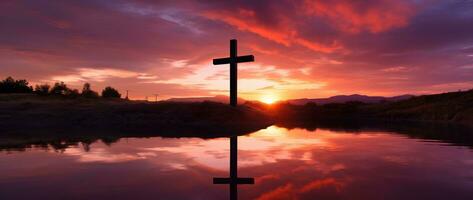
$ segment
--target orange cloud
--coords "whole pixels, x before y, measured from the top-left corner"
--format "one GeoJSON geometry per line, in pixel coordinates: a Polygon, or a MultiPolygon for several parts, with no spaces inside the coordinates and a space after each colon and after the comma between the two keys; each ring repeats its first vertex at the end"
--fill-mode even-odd
{"type": "Polygon", "coordinates": [[[280,200],[287,199],[296,199],[296,197],[294,193],[293,185],[291,184],[287,184],[287,185],[276,188],[276,189],[269,192],[262,194],[259,198],[258,196],[257,200],[273,200],[282,199],[280,200]]]}
{"type": "Polygon", "coordinates": [[[292,27],[289,22],[290,20],[284,17],[280,17],[282,25],[275,27],[270,27],[263,24],[257,21],[255,17],[255,12],[250,10],[240,9],[238,17],[229,13],[222,11],[209,11],[204,13],[203,16],[210,19],[224,22],[228,24],[237,28],[238,30],[251,32],[260,36],[267,39],[283,45],[287,47],[291,46],[294,43],[305,47],[314,51],[326,53],[330,53],[336,50],[341,49],[341,45],[337,43],[334,43],[330,45],[327,45],[315,42],[302,38],[298,37],[298,33],[296,29],[292,27]]]}
{"type": "Polygon", "coordinates": [[[301,193],[309,192],[310,191],[319,189],[325,187],[335,187],[336,191],[340,191],[344,185],[344,184],[332,178],[326,178],[328,179],[316,180],[307,184],[303,186],[300,190],[301,193]]]}
{"type": "Polygon", "coordinates": [[[342,48],[342,47],[338,42],[334,42],[333,44],[329,46],[320,44],[319,43],[315,43],[305,39],[299,38],[295,39],[295,40],[298,44],[314,51],[322,52],[327,53],[333,52],[342,48]]]}
{"type": "Polygon", "coordinates": [[[262,37],[278,43],[286,46],[290,46],[290,37],[296,33],[295,31],[291,31],[287,30],[279,31],[272,30],[271,28],[261,25],[254,20],[255,13],[253,11],[242,9],[240,9],[238,17],[229,13],[218,11],[213,11],[205,12],[204,16],[210,19],[215,20],[222,21],[237,28],[242,31],[246,31],[254,33],[262,37]]]}
{"type": "Polygon", "coordinates": [[[340,29],[340,30],[351,33],[357,33],[366,30],[373,33],[377,33],[400,27],[406,26],[410,17],[412,17],[414,13],[414,8],[406,2],[394,0],[382,0],[368,3],[356,1],[312,1],[306,0],[304,6],[307,14],[317,16],[326,17],[340,29]]]}

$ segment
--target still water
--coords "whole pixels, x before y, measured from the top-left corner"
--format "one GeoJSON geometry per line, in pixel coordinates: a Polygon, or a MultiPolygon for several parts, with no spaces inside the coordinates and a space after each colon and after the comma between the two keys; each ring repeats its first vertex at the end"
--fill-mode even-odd
{"type": "MultiPolygon", "coordinates": [[[[470,145],[457,145],[431,139],[418,139],[394,132],[384,131],[369,131],[349,132],[324,129],[310,130],[296,128],[290,129],[274,126],[238,138],[238,175],[244,177],[255,177],[255,185],[238,185],[239,199],[473,199],[473,151],[470,145]]],[[[98,141],[88,145],[80,143],[61,149],[34,147],[19,151],[12,149],[4,149],[0,151],[0,199],[177,199],[227,199],[229,195],[228,185],[212,185],[212,177],[228,177],[229,161],[229,139],[169,138],[152,137],[150,138],[123,138],[111,144],[98,141]]]]}

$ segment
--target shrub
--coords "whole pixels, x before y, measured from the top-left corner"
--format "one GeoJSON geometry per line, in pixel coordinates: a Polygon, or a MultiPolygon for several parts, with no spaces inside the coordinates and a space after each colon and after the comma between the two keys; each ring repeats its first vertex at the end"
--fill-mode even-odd
{"type": "Polygon", "coordinates": [[[110,87],[106,87],[102,92],[102,97],[107,98],[121,98],[121,94],[115,89],[109,86],[110,87]]]}
{"type": "Polygon", "coordinates": [[[4,80],[0,81],[0,93],[31,93],[33,90],[34,89],[30,86],[28,86],[28,81],[24,80],[15,80],[11,77],[8,77],[4,80]]]}
{"type": "Polygon", "coordinates": [[[68,89],[67,91],[66,89],[64,96],[65,96],[69,98],[76,98],[80,96],[80,94],[78,90],[76,89],[68,89]]]}
{"type": "Polygon", "coordinates": [[[89,98],[97,98],[99,97],[98,93],[94,91],[91,89],[91,85],[89,83],[85,83],[83,87],[83,89],[81,95],[82,97],[89,98]]]}
{"type": "Polygon", "coordinates": [[[52,88],[51,89],[49,93],[53,95],[61,95],[61,96],[65,95],[68,91],[69,90],[71,90],[66,86],[67,85],[63,83],[65,82],[56,82],[52,88]]]}
{"type": "Polygon", "coordinates": [[[51,89],[50,85],[46,84],[41,84],[43,85],[36,85],[35,88],[34,92],[39,95],[44,96],[48,95],[49,93],[50,87],[51,89]]]}

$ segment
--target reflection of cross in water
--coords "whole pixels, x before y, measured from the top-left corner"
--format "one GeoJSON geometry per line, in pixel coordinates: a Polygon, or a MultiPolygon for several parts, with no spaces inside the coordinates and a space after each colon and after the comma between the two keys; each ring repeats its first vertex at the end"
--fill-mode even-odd
{"type": "Polygon", "coordinates": [[[232,200],[236,200],[237,198],[237,185],[240,184],[254,184],[254,179],[252,178],[238,178],[237,171],[237,136],[233,136],[231,137],[230,138],[230,177],[228,178],[214,178],[213,181],[214,184],[229,184],[230,186],[230,199],[232,200]]]}
{"type": "MultiPolygon", "coordinates": [[[[230,42],[230,57],[214,59],[213,61],[213,65],[230,64],[230,105],[236,107],[237,105],[237,63],[246,62],[250,62],[254,61],[254,55],[237,56],[237,40],[233,39],[230,42]]],[[[213,181],[214,184],[229,184],[230,188],[230,200],[237,199],[237,184],[254,184],[254,178],[238,178],[237,167],[237,143],[237,136],[230,136],[230,178],[214,178],[213,181]]]]}

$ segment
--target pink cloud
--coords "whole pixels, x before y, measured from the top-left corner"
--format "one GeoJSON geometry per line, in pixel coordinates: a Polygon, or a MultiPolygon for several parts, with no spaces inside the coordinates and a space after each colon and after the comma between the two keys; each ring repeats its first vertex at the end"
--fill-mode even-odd
{"type": "Polygon", "coordinates": [[[204,13],[203,16],[213,20],[221,21],[235,27],[239,30],[243,31],[247,31],[258,35],[266,39],[270,40],[288,47],[294,44],[300,45],[317,52],[329,53],[342,48],[340,44],[336,42],[329,45],[327,45],[302,38],[298,36],[298,32],[290,23],[292,20],[280,15],[281,25],[274,27],[268,26],[256,20],[255,11],[240,9],[239,11],[239,15],[236,16],[229,12],[223,11],[209,11],[204,13]]]}
{"type": "Polygon", "coordinates": [[[377,33],[389,30],[395,28],[404,27],[409,23],[409,19],[415,14],[415,8],[407,2],[403,1],[391,0],[371,1],[367,2],[357,1],[336,1],[326,0],[312,1],[306,0],[304,5],[306,9],[305,12],[310,15],[326,17],[340,29],[340,30],[351,33],[358,33],[365,30],[373,33],[377,33]]]}

